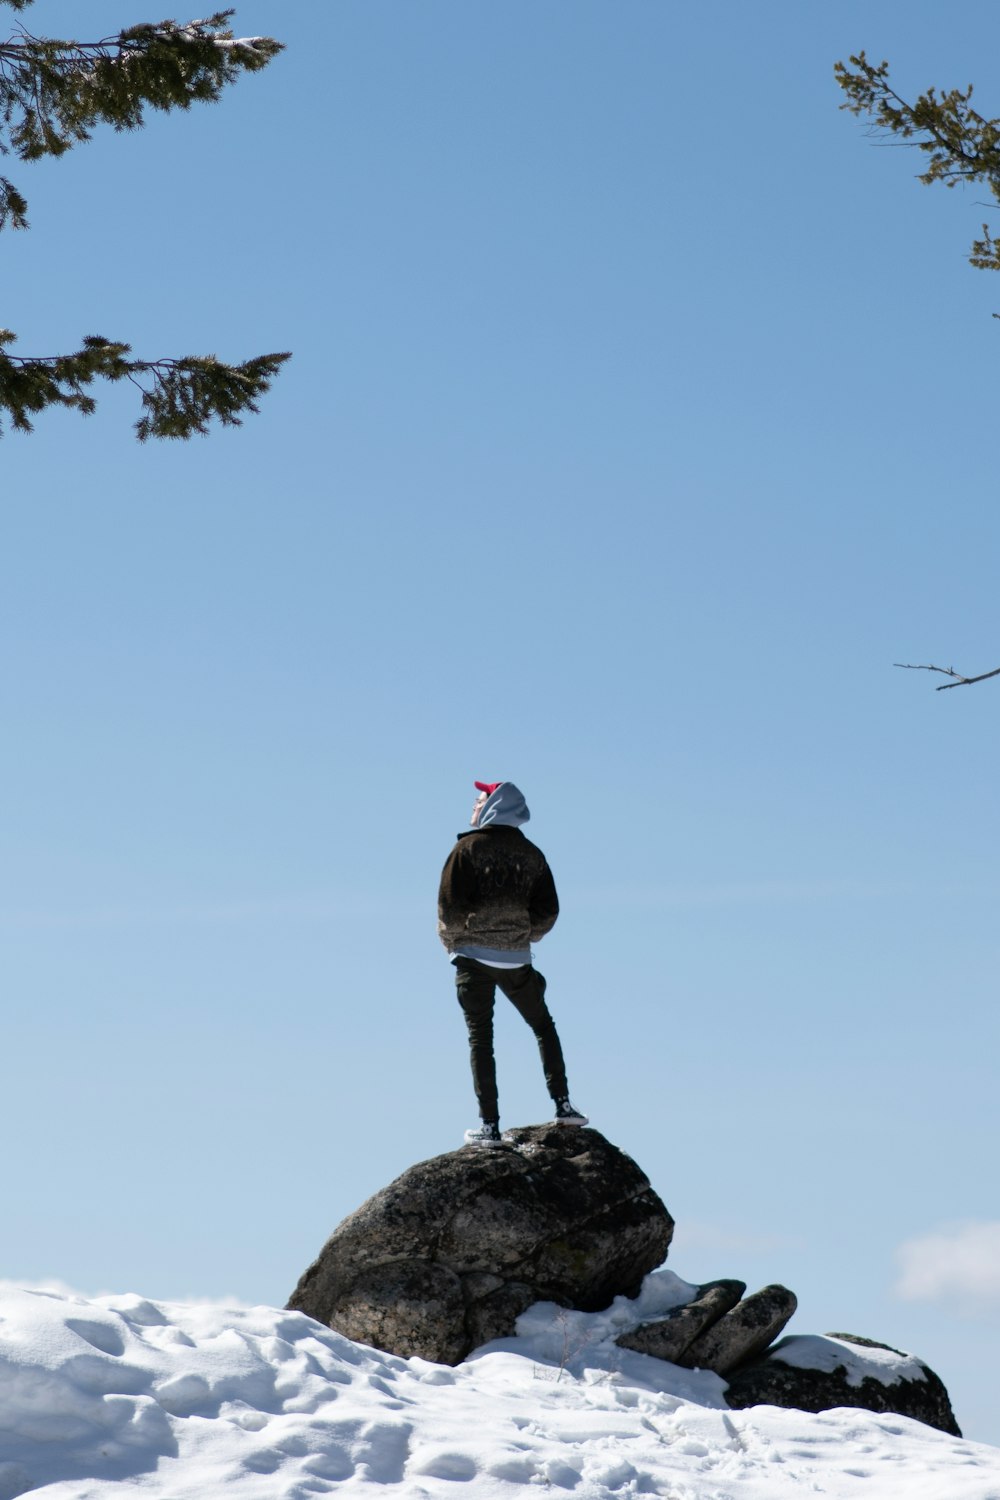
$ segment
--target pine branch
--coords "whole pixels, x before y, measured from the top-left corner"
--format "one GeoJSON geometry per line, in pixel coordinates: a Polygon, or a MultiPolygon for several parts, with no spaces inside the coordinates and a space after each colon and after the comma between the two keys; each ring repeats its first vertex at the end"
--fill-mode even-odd
{"type": "Polygon", "coordinates": [[[141,390],[143,415],[135,425],[140,442],[152,437],[185,438],[206,433],[213,418],[228,426],[241,426],[243,413],[259,411],[258,401],[290,354],[280,353],[258,356],[240,365],[228,365],[211,356],[188,356],[180,359],[130,360],[131,346],[96,336],[86,337],[80,350],[70,355],[35,358],[15,356],[6,351],[16,338],[9,330],[0,330],[0,410],[8,411],[13,430],[32,432],[32,416],[52,405],[70,407],[88,416],[96,409],[96,401],[87,389],[97,378],[117,382],[127,378],[141,390]]]}
{"type": "MultiPolygon", "coordinates": [[[[236,38],[226,24],[234,13],[230,8],[184,25],[171,20],[134,26],[91,43],[35,37],[21,27],[0,46],[0,154],[14,154],[24,161],[59,155],[90,138],[94,126],[105,122],[120,131],[141,128],[148,107],[163,111],[189,108],[193,102],[215,102],[240,73],[260,71],[282,50],[282,44],[269,37],[236,38]]],[[[24,227],[25,202],[18,193],[21,223],[12,211],[0,216],[0,229],[9,216],[16,227],[24,227]]],[[[31,0],[0,0],[19,9],[31,0]]]]}
{"type": "Polygon", "coordinates": [[[904,664],[894,663],[896,667],[908,670],[924,670],[940,673],[956,680],[937,686],[936,691],[946,690],[962,685],[971,685],[993,677],[1000,676],[1000,668],[968,678],[957,672],[953,668],[945,669],[931,665],[904,664]]]}
{"type": "MultiPolygon", "coordinates": [[[[849,58],[849,66],[838,60],[834,68],[836,81],[848,97],[840,107],[856,115],[868,115],[871,130],[912,144],[929,157],[929,167],[918,177],[925,185],[940,181],[951,189],[959,183],[981,182],[1000,202],[1000,119],[983,117],[971,105],[973,86],[940,93],[931,87],[911,104],[901,98],[889,84],[889,64],[884,59],[877,67],[869,62],[864,51],[849,58]]],[[[1000,248],[984,224],[982,239],[973,240],[969,260],[978,269],[1000,270],[1000,248]]]]}
{"type": "Polygon", "coordinates": [[[26,229],[29,225],[26,217],[27,201],[7,178],[0,176],[0,231],[4,228],[9,221],[15,229],[26,229]]]}
{"type": "MultiPolygon", "coordinates": [[[[227,23],[235,12],[228,8],[183,25],[171,20],[134,26],[90,43],[38,37],[19,26],[0,46],[0,153],[28,161],[62,154],[90,138],[94,127],[103,123],[121,131],[142,128],[147,110],[189,109],[193,102],[213,102],[244,72],[259,72],[283,49],[272,37],[235,38],[227,23]]],[[[135,428],[141,442],[152,436],[184,438],[207,432],[211,421],[240,426],[243,414],[256,411],[288,353],[262,355],[234,366],[207,355],[153,360],[134,360],[127,344],[91,335],[74,354],[37,358],[18,357],[8,352],[15,335],[0,329],[0,406],[15,430],[31,432],[33,416],[50,405],[61,405],[89,415],[97,405],[89,389],[97,379],[132,381],[142,394],[142,415],[135,428]]],[[[27,228],[27,201],[10,180],[0,176],[0,227],[27,228]]],[[[0,0],[16,11],[24,10],[33,0],[0,0]]]]}

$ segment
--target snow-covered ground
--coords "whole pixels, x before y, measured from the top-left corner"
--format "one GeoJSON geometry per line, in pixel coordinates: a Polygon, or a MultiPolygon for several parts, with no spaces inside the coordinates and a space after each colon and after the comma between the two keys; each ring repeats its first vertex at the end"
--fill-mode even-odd
{"type": "Polygon", "coordinates": [[[158,1500],[297,1500],[324,1494],[512,1500],[541,1492],[587,1500],[650,1494],[672,1500],[776,1500],[786,1496],[872,1497],[876,1500],[1000,1500],[1000,1449],[961,1441],[907,1419],[843,1409],[815,1416],[771,1407],[726,1411],[722,1379],[617,1349],[616,1334],[691,1297],[692,1288],[667,1271],[648,1276],[640,1298],[592,1316],[538,1304],[519,1321],[518,1337],[486,1346],[456,1369],[389,1356],[351,1342],[301,1315],[264,1307],[156,1303],[132,1294],[86,1298],[71,1293],[0,1286],[0,1500],[35,1491],[52,1500],[103,1500],[135,1494],[158,1500]]]}

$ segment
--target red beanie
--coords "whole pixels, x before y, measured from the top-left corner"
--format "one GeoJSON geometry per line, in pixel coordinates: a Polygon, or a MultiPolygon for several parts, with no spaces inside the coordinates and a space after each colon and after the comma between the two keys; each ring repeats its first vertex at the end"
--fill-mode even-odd
{"type": "Polygon", "coordinates": [[[477,790],[484,792],[489,796],[493,794],[499,786],[503,784],[502,782],[486,783],[475,780],[474,785],[477,790]]]}

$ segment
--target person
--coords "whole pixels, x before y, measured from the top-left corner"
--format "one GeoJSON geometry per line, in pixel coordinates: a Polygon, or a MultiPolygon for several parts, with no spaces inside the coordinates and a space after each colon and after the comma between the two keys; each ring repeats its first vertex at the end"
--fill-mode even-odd
{"type": "Polygon", "coordinates": [[[556,1028],[545,1001],[546,979],[533,965],[530,947],[552,929],[560,912],[555,884],[544,854],[520,831],[531,815],[522,792],[511,782],[478,782],[470,829],[460,835],[442,871],[438,904],[438,933],[455,969],[457,994],[468,1028],[473,1083],[479,1106],[480,1127],[465,1132],[465,1143],[486,1148],[501,1145],[493,1034],[495,989],[498,985],[535,1034],[556,1123],[581,1126],[589,1122],[570,1102],[563,1055],[556,1028]]]}

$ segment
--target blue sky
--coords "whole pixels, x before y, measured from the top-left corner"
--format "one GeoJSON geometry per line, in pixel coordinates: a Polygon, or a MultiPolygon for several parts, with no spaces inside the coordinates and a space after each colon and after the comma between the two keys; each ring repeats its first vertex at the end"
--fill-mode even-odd
{"type": "MultiPolygon", "coordinates": [[[[564,916],[539,951],[578,1102],[648,1173],[679,1223],[670,1265],[688,1280],[784,1281],[800,1295],[797,1332],[856,1331],[917,1352],[940,1370],[967,1435],[1000,1442],[993,1354],[999,1297],[988,1276],[948,1271],[995,1227],[997,683],[943,693],[893,661],[931,661],[972,673],[1000,665],[996,634],[998,285],[965,264],[983,193],[920,188],[916,156],[874,143],[839,106],[831,65],[859,47],[889,60],[903,92],[976,81],[985,113],[1000,113],[996,8],[974,2],[945,30],[937,6],[560,2],[255,4],[238,7],[238,32],[278,34],[288,51],[218,105],[95,139],[60,161],[3,168],[29,196],[30,234],[4,236],[4,312],[23,353],[54,353],[97,331],[149,354],[295,352],[256,420],[186,445],[135,444],[131,392],[104,391],[93,419],[53,411],[0,446],[0,673],[4,713],[0,923],[7,1073],[0,1113],[8,1146],[4,1275],[169,1297],[229,1295],[280,1304],[335,1223],[414,1160],[453,1148],[474,1118],[463,1027],[433,923],[437,877],[480,778],[518,781],[559,884],[564,916]],[[916,1252],[927,1275],[898,1281],[916,1252]]],[[[501,1104],[508,1125],[544,1116],[545,1097],[531,1037],[508,1008],[497,1021],[501,1104]]],[[[40,0],[23,19],[48,35],[79,29],[70,0],[40,0]]],[[[93,35],[152,16],[107,0],[93,35]]]]}

